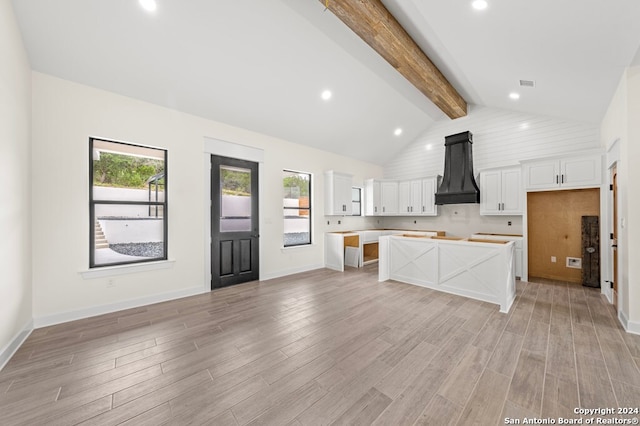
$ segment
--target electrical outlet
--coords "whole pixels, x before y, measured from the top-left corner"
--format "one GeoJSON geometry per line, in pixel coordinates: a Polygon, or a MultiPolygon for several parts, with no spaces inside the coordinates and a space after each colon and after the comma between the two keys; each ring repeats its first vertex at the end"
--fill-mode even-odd
{"type": "Polygon", "coordinates": [[[512,226],[512,221],[508,221],[508,226],[512,226]]]}
{"type": "Polygon", "coordinates": [[[556,263],[557,261],[556,257],[555,256],[551,256],[551,261],[552,263],[556,263]]]}
{"type": "Polygon", "coordinates": [[[115,279],[111,278],[109,278],[107,282],[107,288],[110,288],[115,287],[115,279]]]}
{"type": "Polygon", "coordinates": [[[330,225],[330,221],[327,221],[327,225],[330,225]]]}
{"type": "Polygon", "coordinates": [[[339,221],[338,219],[338,225],[342,224],[341,223],[340,219],[339,221]]]}

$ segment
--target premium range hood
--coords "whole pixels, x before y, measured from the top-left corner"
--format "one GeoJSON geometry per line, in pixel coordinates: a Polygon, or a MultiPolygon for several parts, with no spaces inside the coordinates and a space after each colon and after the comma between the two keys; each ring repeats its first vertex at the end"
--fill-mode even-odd
{"type": "Polygon", "coordinates": [[[472,133],[468,131],[445,137],[445,160],[444,175],[440,185],[435,195],[435,205],[453,204],[476,203],[480,203],[480,192],[475,180],[473,170],[472,146],[473,140],[472,133]]]}

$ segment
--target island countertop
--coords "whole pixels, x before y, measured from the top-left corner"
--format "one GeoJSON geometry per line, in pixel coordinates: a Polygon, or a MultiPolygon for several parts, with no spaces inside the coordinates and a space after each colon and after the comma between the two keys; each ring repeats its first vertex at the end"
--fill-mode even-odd
{"type": "Polygon", "coordinates": [[[508,312],[515,297],[514,242],[451,237],[417,238],[413,236],[392,235],[380,237],[379,248],[379,281],[385,281],[390,279],[476,299],[500,305],[500,312],[508,312]]]}

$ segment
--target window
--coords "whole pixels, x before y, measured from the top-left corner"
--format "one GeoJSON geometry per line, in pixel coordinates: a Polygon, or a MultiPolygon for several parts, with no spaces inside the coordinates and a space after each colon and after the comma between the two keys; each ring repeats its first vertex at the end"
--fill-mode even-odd
{"type": "Polygon", "coordinates": [[[355,216],[361,216],[362,214],[361,206],[362,206],[361,196],[362,194],[362,189],[357,187],[352,187],[352,215],[355,216]]]}
{"type": "Polygon", "coordinates": [[[167,150],[93,138],[89,138],[90,158],[89,162],[90,178],[90,267],[127,264],[167,259],[167,175],[166,171],[167,157],[167,150]]]}
{"type": "Polygon", "coordinates": [[[284,246],[287,247],[311,244],[311,175],[306,173],[283,170],[283,186],[284,232],[284,246]]]}

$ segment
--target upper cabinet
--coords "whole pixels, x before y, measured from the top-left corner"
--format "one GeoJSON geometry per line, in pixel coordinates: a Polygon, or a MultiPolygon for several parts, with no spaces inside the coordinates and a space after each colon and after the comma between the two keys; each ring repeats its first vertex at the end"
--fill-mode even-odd
{"type": "Polygon", "coordinates": [[[365,181],[365,215],[370,216],[397,215],[398,211],[398,182],[393,180],[387,180],[369,179],[365,181]]]}
{"type": "Polygon", "coordinates": [[[602,155],[588,155],[586,156],[578,156],[559,159],[554,159],[535,161],[525,163],[524,167],[525,179],[525,189],[530,190],[569,189],[595,187],[600,186],[602,181],[602,155]]]}
{"type": "Polygon", "coordinates": [[[398,181],[380,181],[380,204],[381,208],[380,211],[382,215],[396,215],[398,212],[398,181]]]}
{"type": "Polygon", "coordinates": [[[480,174],[480,215],[522,215],[522,204],[523,192],[521,184],[521,169],[519,166],[482,171],[480,174]]]}
{"type": "Polygon", "coordinates": [[[398,193],[399,215],[420,215],[422,206],[422,180],[418,179],[419,180],[403,181],[398,182],[398,193]]]}
{"type": "Polygon", "coordinates": [[[438,188],[440,176],[435,176],[422,179],[422,192],[421,201],[420,214],[424,216],[436,216],[438,213],[437,205],[435,203],[435,194],[438,188]]]}
{"type": "Polygon", "coordinates": [[[380,179],[370,179],[365,182],[365,214],[369,216],[437,216],[437,208],[434,198],[438,182],[438,176],[403,181],[380,179]]]}
{"type": "Polygon", "coordinates": [[[325,215],[352,215],[352,183],[353,177],[349,174],[334,171],[330,170],[325,172],[325,215]]]}

